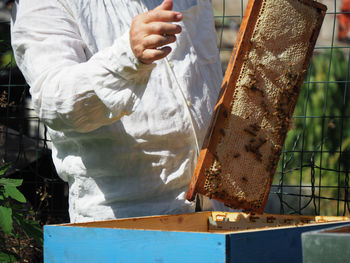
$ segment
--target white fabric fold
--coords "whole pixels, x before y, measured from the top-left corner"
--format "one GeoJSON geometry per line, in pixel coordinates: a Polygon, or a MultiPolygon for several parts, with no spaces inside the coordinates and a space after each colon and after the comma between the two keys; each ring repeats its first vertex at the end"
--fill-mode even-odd
{"type": "Polygon", "coordinates": [[[53,147],[53,160],[60,177],[69,183],[70,218],[72,222],[99,220],[133,216],[191,212],[195,206],[184,198],[196,161],[196,144],[201,145],[213,111],[222,79],[222,74],[215,36],[215,30],[210,0],[174,0],[174,9],[184,13],[184,20],[179,23],[184,29],[171,46],[173,50],[167,58],[173,74],[169,74],[166,61],[161,59],[150,65],[141,64],[132,53],[129,41],[129,30],[133,16],[160,5],[160,0],[19,0],[15,5],[11,30],[13,47],[17,63],[29,84],[35,110],[48,127],[53,147]]]}

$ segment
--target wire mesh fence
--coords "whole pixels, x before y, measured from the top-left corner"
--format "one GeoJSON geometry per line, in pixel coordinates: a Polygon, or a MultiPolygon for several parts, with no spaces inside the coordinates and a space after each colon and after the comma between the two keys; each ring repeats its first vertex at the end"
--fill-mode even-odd
{"type": "MultiPolygon", "coordinates": [[[[348,35],[350,10],[348,1],[325,0],[319,1],[327,5],[328,9],[325,19],[299,99],[293,116],[294,128],[288,134],[272,188],[266,211],[280,213],[314,214],[323,215],[342,215],[349,214],[349,172],[350,150],[349,89],[349,40],[348,35]]],[[[232,33],[237,32],[247,1],[240,0],[230,1],[213,1],[218,33],[219,45],[224,68],[232,48],[232,33]]]]}
{"type": "Polygon", "coordinates": [[[11,166],[6,175],[12,178],[23,178],[23,183],[20,190],[24,195],[42,223],[56,223],[69,221],[67,208],[68,206],[66,184],[58,178],[51,159],[50,142],[46,135],[45,126],[40,122],[31,105],[31,101],[29,93],[29,88],[22,75],[17,67],[13,57],[10,41],[10,19],[11,1],[1,1],[0,4],[0,72],[0,166],[10,162],[11,166]]]}
{"type": "MultiPolygon", "coordinates": [[[[322,0],[328,6],[328,10],[296,108],[294,116],[294,128],[288,134],[265,212],[331,215],[342,215],[349,214],[350,127],[349,84],[350,42],[346,35],[341,37],[342,23],[346,24],[347,19],[350,14],[349,10],[342,9],[342,0],[322,0]]],[[[67,185],[58,178],[51,160],[50,142],[46,135],[45,128],[35,114],[30,103],[29,88],[18,69],[13,58],[10,45],[9,23],[10,15],[6,6],[2,6],[0,14],[0,158],[0,165],[9,162],[13,165],[7,174],[12,177],[25,179],[21,189],[44,223],[55,223],[68,221],[67,185]]],[[[212,0],[221,58],[224,72],[231,54],[236,34],[242,21],[247,0],[212,0]]]]}

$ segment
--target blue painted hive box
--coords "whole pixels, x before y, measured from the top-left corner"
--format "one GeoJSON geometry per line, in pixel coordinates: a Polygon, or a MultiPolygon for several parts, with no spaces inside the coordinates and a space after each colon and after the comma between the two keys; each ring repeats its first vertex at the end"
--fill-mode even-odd
{"type": "Polygon", "coordinates": [[[58,262],[63,263],[114,262],[141,262],[176,262],[207,263],[252,262],[302,262],[302,256],[301,233],[331,227],[340,226],[349,222],[349,217],[328,217],[277,215],[268,214],[258,215],[239,213],[215,212],[203,212],[199,213],[135,218],[75,224],[44,226],[44,263],[58,262]]]}

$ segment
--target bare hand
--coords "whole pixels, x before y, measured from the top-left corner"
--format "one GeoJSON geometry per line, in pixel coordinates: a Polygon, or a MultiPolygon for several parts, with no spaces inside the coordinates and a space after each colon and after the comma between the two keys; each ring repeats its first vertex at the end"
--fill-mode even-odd
{"type": "Polygon", "coordinates": [[[182,14],[179,12],[172,11],[173,5],[173,0],[164,0],[163,3],[154,9],[143,14],[138,15],[133,19],[130,31],[130,43],[132,51],[138,60],[145,64],[150,64],[157,60],[164,58],[171,52],[171,48],[167,45],[176,41],[176,37],[175,35],[180,33],[182,29],[179,25],[172,24],[169,22],[178,22],[182,20],[182,14]]]}

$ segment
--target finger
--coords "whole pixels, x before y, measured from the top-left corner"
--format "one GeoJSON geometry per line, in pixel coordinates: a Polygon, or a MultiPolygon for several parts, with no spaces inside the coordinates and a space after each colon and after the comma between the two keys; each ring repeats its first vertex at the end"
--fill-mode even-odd
{"type": "Polygon", "coordinates": [[[182,29],[181,26],[174,24],[167,23],[163,22],[153,22],[146,25],[146,33],[149,35],[155,34],[162,35],[166,35],[164,34],[171,35],[177,34],[181,33],[182,29]]]}
{"type": "Polygon", "coordinates": [[[143,54],[143,58],[142,60],[147,62],[150,63],[155,62],[153,61],[161,59],[165,57],[170,53],[172,49],[168,46],[163,47],[158,49],[146,49],[143,54]]]}
{"type": "Polygon", "coordinates": [[[173,1],[171,0],[164,0],[161,4],[154,9],[155,10],[172,10],[173,6],[173,1]]]}
{"type": "Polygon", "coordinates": [[[172,11],[166,10],[152,10],[146,13],[145,14],[145,23],[154,22],[154,21],[171,22],[178,22],[182,20],[182,14],[179,12],[172,11]]]}
{"type": "Polygon", "coordinates": [[[174,35],[149,35],[151,36],[147,36],[144,40],[144,44],[143,46],[147,49],[152,49],[160,47],[167,45],[176,41],[176,36],[174,35]]]}

